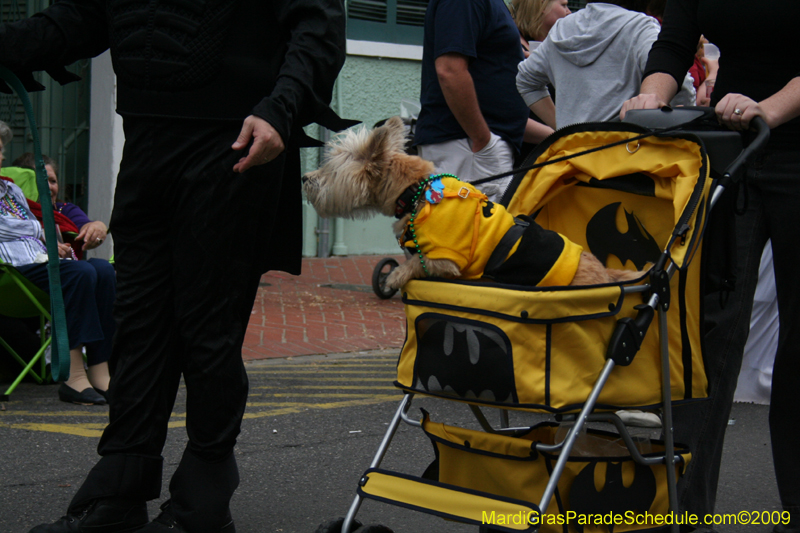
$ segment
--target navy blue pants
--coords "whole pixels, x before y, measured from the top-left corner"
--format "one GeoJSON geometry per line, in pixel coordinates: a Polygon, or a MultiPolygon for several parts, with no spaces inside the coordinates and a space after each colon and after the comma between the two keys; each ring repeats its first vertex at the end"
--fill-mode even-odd
{"type": "MultiPolygon", "coordinates": [[[[112,314],[116,291],[115,270],[106,260],[94,258],[87,261],[80,261],[61,259],[60,264],[60,275],[65,307],[69,345],[70,350],[85,345],[88,366],[110,361],[112,341],[115,330],[115,324],[112,314]]],[[[49,282],[46,263],[19,266],[17,269],[27,278],[49,295],[49,282]]]]}

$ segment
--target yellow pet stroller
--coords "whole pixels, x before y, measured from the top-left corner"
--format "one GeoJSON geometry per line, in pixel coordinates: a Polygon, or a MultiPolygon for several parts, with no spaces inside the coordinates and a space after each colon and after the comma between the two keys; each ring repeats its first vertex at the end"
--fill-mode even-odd
{"type": "Polygon", "coordinates": [[[652,265],[647,274],[631,282],[593,286],[537,288],[439,279],[412,280],[401,290],[407,316],[407,337],[398,362],[396,386],[406,391],[371,464],[361,477],[355,498],[346,516],[322,525],[316,532],[391,532],[386,526],[362,526],[354,519],[364,497],[481,527],[481,531],[552,532],[678,530],[676,480],[691,459],[690,450],[672,441],[672,403],[699,401],[707,396],[702,334],[703,256],[709,254],[703,240],[711,208],[729,180],[735,181],[746,158],[767,140],[768,130],[764,123],[758,138],[743,151],[739,133],[719,130],[708,109],[631,112],[627,122],[576,125],[557,131],[533,152],[533,169],[516,174],[503,201],[513,215],[531,215],[540,225],[569,237],[611,267],[641,270],[652,265]],[[437,461],[421,476],[379,468],[400,422],[420,427],[433,444],[437,461]],[[416,394],[468,403],[484,431],[436,423],[426,411],[418,421],[407,413],[416,394]],[[664,441],[634,439],[615,412],[621,409],[661,410],[664,441]],[[508,412],[521,411],[553,413],[561,423],[544,422],[531,427],[508,427],[508,412]],[[500,408],[501,427],[492,427],[480,407],[500,408]],[[614,424],[616,433],[586,427],[596,420],[614,424]]]}

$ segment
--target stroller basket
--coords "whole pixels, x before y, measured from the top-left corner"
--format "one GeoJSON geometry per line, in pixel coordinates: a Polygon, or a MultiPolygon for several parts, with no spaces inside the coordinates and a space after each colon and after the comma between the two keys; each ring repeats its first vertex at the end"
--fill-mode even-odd
{"type": "MultiPolygon", "coordinates": [[[[615,526],[614,531],[633,531],[643,529],[646,524],[637,524],[633,518],[638,515],[665,515],[669,509],[665,464],[641,465],[633,460],[629,451],[617,434],[589,429],[575,447],[559,480],[554,498],[540,519],[540,532],[561,532],[568,519],[575,524],[610,512],[624,522],[615,526]]],[[[557,424],[544,422],[517,436],[501,435],[460,428],[432,422],[426,415],[421,426],[436,448],[439,482],[533,502],[539,502],[559,453],[537,452],[536,443],[552,445],[563,439],[557,424]]],[[[642,440],[635,443],[643,457],[664,456],[664,442],[642,440]]],[[[492,510],[480,517],[486,524],[505,525],[514,518],[492,510]]],[[[689,463],[690,455],[685,447],[678,445],[675,451],[683,457],[683,463],[675,470],[681,470],[689,463]]]]}

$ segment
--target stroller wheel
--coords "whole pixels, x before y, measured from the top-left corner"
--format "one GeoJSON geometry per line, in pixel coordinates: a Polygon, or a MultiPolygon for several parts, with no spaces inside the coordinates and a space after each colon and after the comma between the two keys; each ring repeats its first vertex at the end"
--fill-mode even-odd
{"type": "Polygon", "coordinates": [[[399,266],[399,264],[394,258],[383,258],[376,266],[373,272],[372,281],[372,287],[375,294],[382,299],[390,299],[398,290],[391,288],[386,285],[386,279],[393,270],[399,266]]]}
{"type": "Polygon", "coordinates": [[[395,533],[391,529],[385,526],[379,525],[367,525],[357,529],[354,533],[395,533]]]}
{"type": "MultiPolygon", "coordinates": [[[[342,533],[342,528],[344,521],[344,517],[339,517],[339,518],[332,520],[320,525],[314,533],[342,533]]],[[[352,529],[350,533],[355,533],[355,531],[362,531],[362,524],[357,520],[353,520],[352,529]]]]}

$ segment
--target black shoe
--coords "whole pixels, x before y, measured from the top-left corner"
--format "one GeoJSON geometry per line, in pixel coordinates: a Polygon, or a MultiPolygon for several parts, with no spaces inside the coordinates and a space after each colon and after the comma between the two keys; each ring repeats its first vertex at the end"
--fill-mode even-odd
{"type": "MultiPolygon", "coordinates": [[[[170,500],[168,500],[160,506],[161,512],[158,517],[141,529],[138,533],[189,533],[176,519],[173,514],[170,500]]],[[[235,533],[235,527],[229,511],[226,518],[226,524],[220,529],[220,533],[235,533]]]]}
{"type": "Polygon", "coordinates": [[[95,387],[93,387],[94,391],[96,392],[103,397],[106,401],[108,404],[109,398],[109,391],[107,390],[102,390],[95,387]]]}
{"type": "Polygon", "coordinates": [[[780,524],[775,525],[773,529],[773,533],[800,533],[800,524],[794,523],[790,523],[786,525],[780,524]]]}
{"type": "Polygon", "coordinates": [[[31,529],[29,533],[91,533],[95,532],[112,533],[127,533],[137,531],[148,523],[147,507],[145,502],[132,502],[127,500],[111,499],[102,499],[91,502],[88,506],[78,511],[71,512],[54,523],[39,525],[31,529]]]}
{"type": "Polygon", "coordinates": [[[67,385],[66,383],[61,383],[58,391],[59,399],[64,402],[82,405],[106,405],[107,403],[106,399],[91,387],[89,387],[80,392],[67,385]]]}

